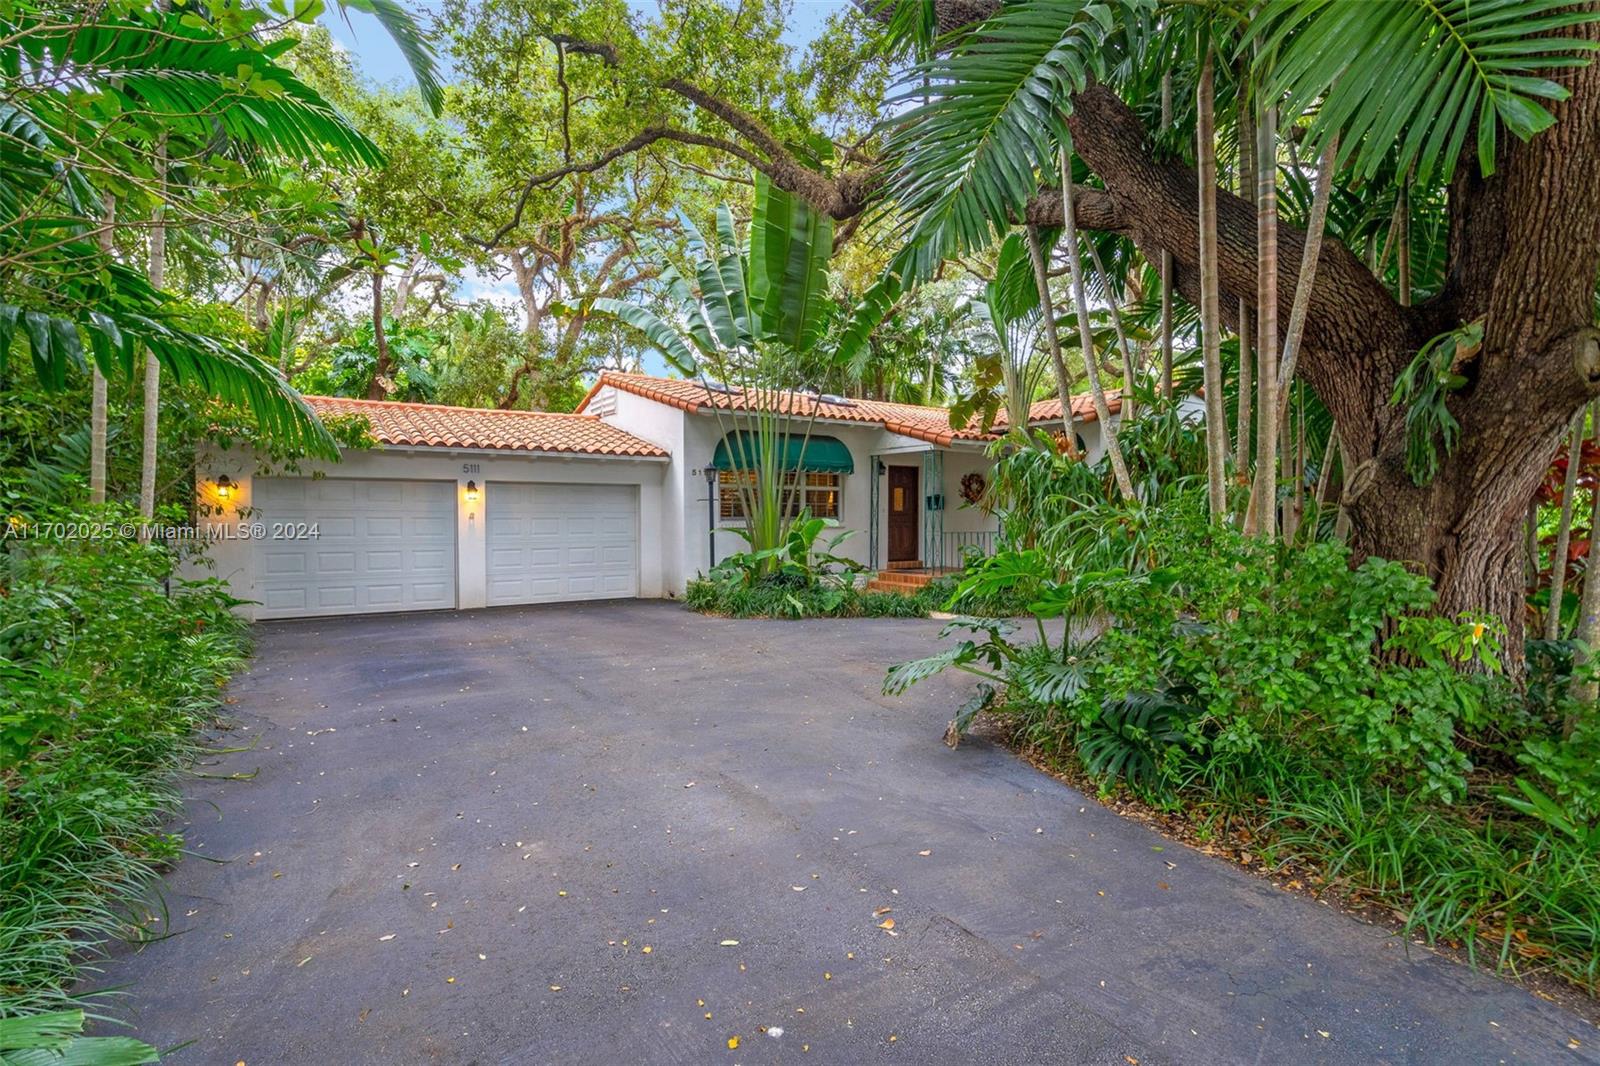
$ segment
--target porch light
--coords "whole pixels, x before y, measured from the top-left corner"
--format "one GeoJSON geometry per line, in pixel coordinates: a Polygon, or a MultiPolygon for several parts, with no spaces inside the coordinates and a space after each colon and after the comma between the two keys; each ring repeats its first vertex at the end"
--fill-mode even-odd
{"type": "Polygon", "coordinates": [[[474,480],[468,480],[465,490],[465,498],[468,503],[476,503],[479,498],[479,491],[474,480]]]}
{"type": "Polygon", "coordinates": [[[216,493],[219,499],[226,500],[231,497],[234,486],[234,484],[227,475],[220,475],[216,481],[216,493]]]}

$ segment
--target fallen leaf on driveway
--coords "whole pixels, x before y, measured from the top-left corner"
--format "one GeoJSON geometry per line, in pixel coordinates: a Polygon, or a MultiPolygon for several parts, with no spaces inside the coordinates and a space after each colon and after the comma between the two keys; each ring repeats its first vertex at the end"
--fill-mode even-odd
{"type": "Polygon", "coordinates": [[[873,915],[875,917],[880,917],[891,912],[892,908],[888,906],[883,906],[874,910],[873,915]]]}
{"type": "Polygon", "coordinates": [[[922,857],[926,857],[931,856],[931,849],[926,849],[918,852],[917,854],[922,857]]]}
{"type": "Polygon", "coordinates": [[[378,938],[379,942],[387,942],[396,938],[396,934],[391,933],[378,938]]]}
{"type": "Polygon", "coordinates": [[[728,947],[735,946],[739,946],[740,941],[735,939],[728,939],[720,942],[719,946],[728,947]]]}
{"type": "Polygon", "coordinates": [[[895,928],[895,921],[891,916],[878,923],[878,927],[887,930],[895,928]]]}
{"type": "Polygon", "coordinates": [[[733,1050],[738,1048],[740,1043],[740,1037],[736,1035],[728,1037],[727,1044],[728,1049],[733,1050]]]}

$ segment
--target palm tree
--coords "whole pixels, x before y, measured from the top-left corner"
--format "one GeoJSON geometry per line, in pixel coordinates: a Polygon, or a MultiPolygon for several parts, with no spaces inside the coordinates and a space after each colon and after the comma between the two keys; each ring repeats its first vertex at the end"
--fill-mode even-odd
{"type": "MultiPolygon", "coordinates": [[[[252,409],[263,432],[292,448],[332,456],[333,442],[298,396],[267,366],[237,345],[200,334],[185,326],[178,303],[161,290],[165,264],[161,244],[176,201],[169,194],[165,160],[202,161],[224,146],[242,162],[275,159],[361,167],[383,161],[376,148],[278,60],[285,45],[209,24],[189,12],[132,12],[115,6],[82,8],[73,19],[25,8],[0,20],[0,80],[7,89],[0,104],[0,374],[16,335],[25,338],[41,386],[62,389],[73,369],[133,375],[137,353],[148,352],[148,385],[161,373],[252,409]],[[141,204],[155,205],[150,278],[113,259],[106,238],[114,186],[130,220],[141,204]],[[86,111],[78,101],[84,91],[109,101],[105,107],[86,111]],[[63,94],[62,84],[82,91],[63,94]]],[[[438,102],[439,89],[429,51],[410,19],[392,0],[351,0],[389,25],[416,66],[424,95],[438,102]]]]}
{"type": "MultiPolygon", "coordinates": [[[[1071,402],[1073,379],[1066,366],[1056,319],[1054,302],[1050,292],[1046,257],[1038,226],[1026,227],[1027,244],[1035,286],[1036,300],[1042,314],[1042,325],[1056,378],[1057,394],[1062,402],[1062,415],[1065,451],[1074,457],[1078,454],[1077,439],[1071,402]]],[[[1085,349],[1085,361],[1093,358],[1093,348],[1085,349]]],[[[1021,423],[1012,422],[1014,426],[1027,424],[1025,417],[1021,423]]]]}
{"type": "MultiPolygon", "coordinates": [[[[1207,426],[1207,478],[1210,515],[1213,521],[1221,521],[1227,512],[1225,475],[1227,435],[1220,353],[1220,298],[1218,290],[1216,196],[1216,161],[1214,121],[1214,54],[1209,41],[1203,42],[1204,55],[1197,87],[1196,153],[1198,174],[1198,193],[1201,339],[1207,426]]],[[[1240,409],[1243,413],[1248,398],[1241,385],[1240,409]]],[[[1248,358],[1241,345],[1241,367],[1248,358]]],[[[1247,432],[1241,423],[1241,438],[1247,432]]]]}
{"type": "MultiPolygon", "coordinates": [[[[1086,375],[1090,386],[1091,396],[1115,478],[1124,499],[1132,499],[1134,495],[1133,483],[1118,440],[1116,428],[1111,419],[1108,402],[1098,373],[1098,358],[1093,339],[1075,216],[1072,205],[1072,186],[1070,164],[1071,141],[1069,133],[1064,140],[1059,157],[1064,225],[1063,236],[1069,269],[1086,375]]],[[[1070,409],[1071,395],[1064,393],[1061,398],[1064,409],[1070,409]]]]}
{"type": "Polygon", "coordinates": [[[1256,430],[1257,447],[1255,481],[1251,504],[1254,530],[1265,540],[1274,540],[1277,531],[1278,395],[1278,245],[1276,105],[1262,96],[1256,116],[1257,224],[1257,378],[1259,423],[1256,430]]]}
{"type": "MultiPolygon", "coordinates": [[[[996,342],[1008,427],[1025,437],[1031,404],[1051,365],[1039,357],[1038,348],[1041,335],[1054,341],[1050,351],[1051,362],[1062,362],[1057,378],[1065,371],[1058,340],[1041,304],[1037,285],[1043,259],[1036,232],[1030,229],[1026,241],[1018,234],[1011,235],[1001,246],[993,278],[986,284],[984,300],[974,307],[990,326],[996,342]]],[[[1072,432],[1070,404],[1062,405],[1068,440],[1072,432]]]]}

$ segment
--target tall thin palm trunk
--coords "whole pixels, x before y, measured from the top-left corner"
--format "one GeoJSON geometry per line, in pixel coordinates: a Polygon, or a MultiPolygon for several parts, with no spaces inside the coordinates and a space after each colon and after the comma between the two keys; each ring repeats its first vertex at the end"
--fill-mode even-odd
{"type": "MultiPolygon", "coordinates": [[[[1162,396],[1170,402],[1173,395],[1173,258],[1170,250],[1163,248],[1160,254],[1160,283],[1161,287],[1160,322],[1161,381],[1162,396]]],[[[1170,70],[1163,74],[1161,85],[1161,127],[1164,132],[1170,129],[1172,124],[1172,83],[1170,70]]]]}
{"type": "Polygon", "coordinates": [[[1107,297],[1114,328],[1121,354],[1122,375],[1124,383],[1121,393],[1121,416],[1125,422],[1134,419],[1136,412],[1133,391],[1136,375],[1136,358],[1125,327],[1119,303],[1112,292],[1111,282],[1093,242],[1089,241],[1084,243],[1089,250],[1091,263],[1107,297]]]}
{"type": "Polygon", "coordinates": [[[1315,541],[1322,521],[1322,515],[1326,505],[1328,491],[1331,483],[1331,475],[1338,438],[1338,425],[1335,421],[1330,427],[1329,434],[1318,470],[1318,479],[1313,498],[1314,519],[1310,524],[1310,532],[1308,543],[1315,541]]]}
{"type": "MultiPolygon", "coordinates": [[[[1596,484],[1592,494],[1590,540],[1580,601],[1580,609],[1574,637],[1578,643],[1577,656],[1579,665],[1586,662],[1600,640],[1600,564],[1600,516],[1600,483],[1596,484]]],[[[1593,681],[1581,679],[1583,671],[1575,669],[1572,695],[1589,708],[1588,713],[1595,713],[1594,704],[1600,697],[1600,687],[1593,681]]],[[[1592,406],[1595,442],[1600,445],[1600,401],[1592,406]]],[[[1575,716],[1570,715],[1564,724],[1564,733],[1569,736],[1577,723],[1575,716]]]]}
{"type": "MultiPolygon", "coordinates": [[[[90,503],[103,504],[106,498],[108,412],[108,389],[107,382],[97,362],[92,362],[91,444],[90,471],[90,503]]],[[[114,194],[107,193],[104,198],[106,206],[98,236],[98,244],[102,253],[109,258],[113,254],[116,202],[114,194]]]]}
{"type": "Polygon", "coordinates": [[[1072,203],[1070,158],[1071,144],[1069,136],[1059,151],[1064,223],[1063,239],[1068,262],[1080,338],[1092,401],[1115,478],[1124,499],[1133,499],[1134,490],[1099,374],[1094,346],[1082,263],[1078,245],[1078,232],[1072,203]]]}
{"type": "Polygon", "coordinates": [[[1411,246],[1409,198],[1411,185],[1411,177],[1409,172],[1401,186],[1397,208],[1396,240],[1397,246],[1397,298],[1401,306],[1410,306],[1412,293],[1411,246]]]}
{"type": "Polygon", "coordinates": [[[1586,412],[1581,410],[1574,420],[1569,441],[1568,462],[1561,500],[1560,520],[1555,548],[1551,562],[1550,601],[1545,617],[1544,634],[1546,640],[1557,640],[1560,635],[1561,611],[1570,543],[1570,536],[1581,457],[1586,412]]]}
{"type": "MultiPolygon", "coordinates": [[[[1026,238],[1040,302],[1041,322],[1052,359],[1061,404],[1066,453],[1075,458],[1079,456],[1072,406],[1072,380],[1065,363],[1057,327],[1054,304],[1048,286],[1048,272],[1043,249],[1036,226],[1031,225],[1026,228],[1026,238]]],[[[1070,196],[1070,171],[1064,175],[1063,200],[1070,196]]],[[[1086,351],[1085,362],[1090,362],[1091,355],[1086,351]]]]}
{"type": "Polygon", "coordinates": [[[1209,508],[1212,521],[1222,521],[1227,508],[1225,475],[1227,428],[1220,357],[1220,310],[1216,188],[1217,167],[1214,126],[1214,55],[1207,44],[1197,90],[1196,154],[1198,175],[1199,256],[1200,264],[1200,311],[1207,450],[1207,476],[1209,508]]]}
{"type": "MultiPolygon", "coordinates": [[[[1254,311],[1249,300],[1241,296],[1238,309],[1237,324],[1238,349],[1237,413],[1233,455],[1235,476],[1244,484],[1250,484],[1252,445],[1252,417],[1253,391],[1255,387],[1254,311]]],[[[1241,87],[1238,108],[1239,196],[1253,206],[1257,197],[1255,126],[1249,94],[1248,68],[1241,68],[1239,83],[1241,87]]]]}
{"type": "Polygon", "coordinates": [[[1287,411],[1301,342],[1322,246],[1337,148],[1337,138],[1333,138],[1325,148],[1319,164],[1316,187],[1307,224],[1307,235],[1297,279],[1293,305],[1284,343],[1278,386],[1279,393],[1278,416],[1281,425],[1287,411]]]}
{"type": "MultiPolygon", "coordinates": [[[[157,446],[160,392],[160,365],[153,353],[146,352],[143,385],[143,432],[139,504],[139,513],[146,518],[153,516],[157,467],[157,446]]],[[[151,286],[158,290],[164,287],[167,230],[164,221],[167,170],[168,166],[166,141],[164,137],[157,143],[155,159],[155,179],[162,198],[155,206],[150,236],[148,274],[151,286]]]]}
{"type": "Polygon", "coordinates": [[[1276,145],[1276,107],[1262,100],[1256,130],[1258,285],[1257,289],[1258,349],[1257,370],[1257,406],[1260,416],[1256,432],[1257,439],[1254,502],[1255,532],[1268,542],[1276,537],[1278,434],[1278,331],[1276,145]]]}

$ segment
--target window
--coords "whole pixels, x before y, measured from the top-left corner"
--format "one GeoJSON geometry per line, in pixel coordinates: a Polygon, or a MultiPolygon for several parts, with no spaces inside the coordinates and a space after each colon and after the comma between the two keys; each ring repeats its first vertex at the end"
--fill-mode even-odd
{"type": "MultiPolygon", "coordinates": [[[[783,502],[787,515],[793,517],[802,508],[809,508],[812,516],[837,519],[840,515],[841,481],[842,475],[838,473],[806,471],[801,472],[803,489],[793,489],[795,472],[789,470],[785,475],[783,502]]],[[[754,485],[754,471],[719,470],[719,516],[723,521],[744,519],[743,497],[739,485],[741,480],[747,485],[754,485]]]]}

